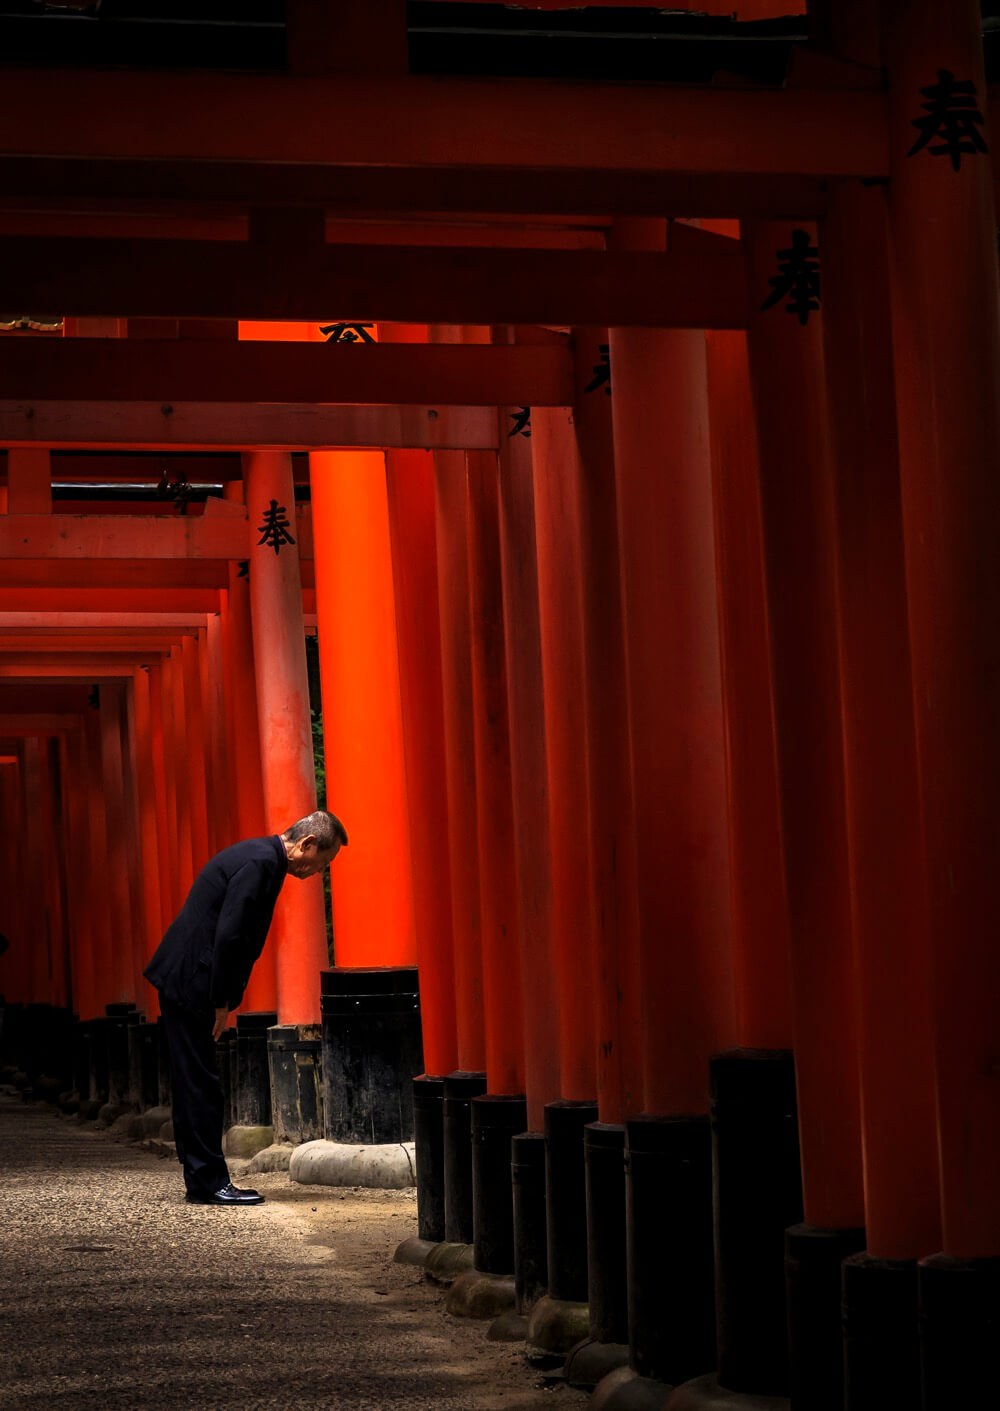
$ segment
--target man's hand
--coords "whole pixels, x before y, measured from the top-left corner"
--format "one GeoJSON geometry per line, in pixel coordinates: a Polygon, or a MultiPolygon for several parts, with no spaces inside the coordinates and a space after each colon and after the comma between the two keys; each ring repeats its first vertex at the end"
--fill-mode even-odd
{"type": "Polygon", "coordinates": [[[215,1020],[212,1033],[213,1040],[217,1041],[221,1036],[227,1024],[229,1013],[229,1009],[225,1007],[215,1009],[215,1020]]]}

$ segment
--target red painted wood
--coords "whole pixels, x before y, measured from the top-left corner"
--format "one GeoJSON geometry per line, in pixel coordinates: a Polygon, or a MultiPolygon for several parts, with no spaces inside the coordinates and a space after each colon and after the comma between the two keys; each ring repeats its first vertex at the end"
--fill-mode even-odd
{"type": "MultiPolygon", "coordinates": [[[[748,344],[758,446],[782,824],[790,924],[795,1046],[805,1218],[814,1227],[851,1228],[864,1224],[853,958],[849,895],[834,568],[834,515],[824,389],[820,316],[812,313],[805,327],[779,305],[752,316],[748,344]]],[[[743,228],[750,282],[764,301],[776,268],[776,252],[791,245],[790,223],[760,224],[743,228]]]]}
{"type": "Polygon", "coordinates": [[[905,7],[894,3],[884,13],[890,96],[890,267],[902,501],[918,769],[923,806],[932,947],[938,1128],[941,1158],[944,1252],[957,1257],[1000,1256],[1000,1085],[997,1074],[996,1016],[1000,999],[1000,954],[995,943],[1000,900],[995,851],[1000,764],[995,648],[1000,589],[996,544],[1000,513],[996,467],[1000,460],[1000,328],[994,195],[988,156],[962,156],[959,170],[925,148],[911,155],[924,88],[936,82],[940,69],[975,84],[981,111],[986,107],[979,6],[967,0],[944,7],[917,0],[905,7]]]}

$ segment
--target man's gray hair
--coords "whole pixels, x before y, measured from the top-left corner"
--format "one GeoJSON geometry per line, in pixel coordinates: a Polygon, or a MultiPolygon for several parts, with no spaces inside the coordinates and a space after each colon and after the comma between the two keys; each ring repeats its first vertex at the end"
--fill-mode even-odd
{"type": "Polygon", "coordinates": [[[347,846],[348,838],[344,826],[336,816],[325,810],[318,810],[305,816],[286,829],[282,836],[286,841],[293,842],[310,834],[314,836],[321,851],[328,851],[337,846],[347,846]]]}

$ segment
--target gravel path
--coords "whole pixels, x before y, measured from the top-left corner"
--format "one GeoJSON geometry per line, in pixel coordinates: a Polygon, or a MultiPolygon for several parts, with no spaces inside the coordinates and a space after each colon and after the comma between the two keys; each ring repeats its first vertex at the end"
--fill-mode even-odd
{"type": "Polygon", "coordinates": [[[487,1342],[485,1325],[447,1317],[441,1296],[416,1270],[390,1262],[397,1243],[417,1231],[413,1192],[340,1191],[290,1186],[284,1174],[260,1175],[250,1181],[268,1197],[264,1205],[239,1211],[189,1207],[183,1201],[179,1166],[86,1126],[8,1097],[0,1099],[0,1406],[13,1411],[156,1408],[167,1411],[313,1411],[380,1411],[397,1401],[441,1411],[530,1411],[544,1407],[580,1411],[588,1398],[526,1367],[516,1346],[487,1342]]]}

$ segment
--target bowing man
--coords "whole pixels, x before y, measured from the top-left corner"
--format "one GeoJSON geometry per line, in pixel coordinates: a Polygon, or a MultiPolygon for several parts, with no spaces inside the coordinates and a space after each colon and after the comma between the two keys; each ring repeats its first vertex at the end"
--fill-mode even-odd
{"type": "Polygon", "coordinates": [[[348,838],[341,822],[329,812],[316,811],[296,822],[282,834],[245,840],[226,848],[209,860],[196,878],[180,912],[167,931],[143,974],[159,992],[171,1067],[173,1124],[177,1155],[183,1168],[188,1203],[221,1206],[259,1205],[263,1198],[255,1191],[233,1187],[222,1151],[223,1101],[214,1045],[225,1029],[230,1011],[239,1007],[254,964],[263,950],[277,898],[287,874],[300,880],[314,876],[331,863],[348,838]]]}

